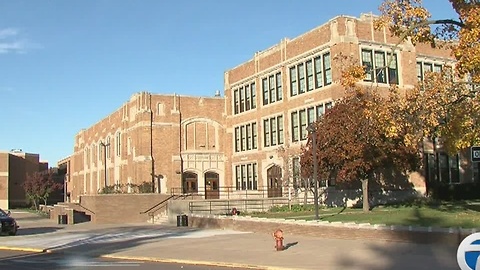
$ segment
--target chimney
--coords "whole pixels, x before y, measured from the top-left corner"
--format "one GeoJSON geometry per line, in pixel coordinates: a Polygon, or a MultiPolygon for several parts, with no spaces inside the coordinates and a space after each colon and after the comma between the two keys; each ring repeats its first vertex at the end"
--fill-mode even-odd
{"type": "Polygon", "coordinates": [[[216,90],[215,93],[215,97],[220,97],[221,95],[219,90],[216,90]]]}

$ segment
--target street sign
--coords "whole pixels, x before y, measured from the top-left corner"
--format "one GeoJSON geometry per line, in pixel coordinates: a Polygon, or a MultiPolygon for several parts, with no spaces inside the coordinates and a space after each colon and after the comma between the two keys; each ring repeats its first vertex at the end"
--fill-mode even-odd
{"type": "Polygon", "coordinates": [[[480,162],[480,146],[472,146],[471,149],[471,161],[474,162],[480,162]]]}

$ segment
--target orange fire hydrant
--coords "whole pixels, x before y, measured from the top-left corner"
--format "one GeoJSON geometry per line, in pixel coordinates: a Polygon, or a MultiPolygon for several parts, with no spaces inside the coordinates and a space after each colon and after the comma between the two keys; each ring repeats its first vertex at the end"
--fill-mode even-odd
{"type": "Polygon", "coordinates": [[[283,231],[281,229],[277,229],[273,234],[273,235],[275,242],[275,247],[276,251],[282,251],[284,249],[283,242],[283,231]]]}

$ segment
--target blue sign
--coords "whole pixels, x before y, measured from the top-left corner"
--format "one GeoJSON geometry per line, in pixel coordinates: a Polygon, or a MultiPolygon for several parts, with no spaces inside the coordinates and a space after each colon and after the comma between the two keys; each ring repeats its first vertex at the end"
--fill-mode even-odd
{"type": "Polygon", "coordinates": [[[480,233],[473,233],[465,238],[460,244],[457,251],[457,261],[459,266],[461,270],[480,270],[480,233]]]}

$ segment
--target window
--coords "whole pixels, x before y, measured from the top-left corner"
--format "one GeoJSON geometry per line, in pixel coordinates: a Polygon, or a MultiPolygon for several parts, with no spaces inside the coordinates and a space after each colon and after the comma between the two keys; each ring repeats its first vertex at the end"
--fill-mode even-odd
{"type": "Polygon", "coordinates": [[[398,74],[397,55],[395,54],[393,55],[380,50],[362,49],[361,53],[361,57],[362,65],[364,66],[366,75],[365,81],[369,81],[378,83],[389,84],[398,84],[398,74]]]}
{"type": "Polygon", "coordinates": [[[427,159],[426,174],[428,179],[433,182],[434,181],[450,184],[460,183],[460,174],[459,155],[448,156],[447,154],[443,153],[437,153],[437,160],[434,154],[427,154],[427,159]]]}
{"type": "Polygon", "coordinates": [[[297,81],[296,70],[297,70],[295,66],[290,68],[290,86],[291,96],[296,96],[298,94],[297,87],[297,81]]]}
{"type": "Polygon", "coordinates": [[[264,143],[264,147],[279,145],[283,144],[284,140],[283,133],[283,117],[284,116],[280,115],[279,116],[273,117],[266,119],[263,120],[264,143]]]}
{"type": "Polygon", "coordinates": [[[299,89],[299,94],[302,94],[306,92],[305,77],[305,73],[304,64],[302,63],[297,66],[298,73],[299,89]]]}
{"type": "Polygon", "coordinates": [[[246,164],[236,165],[235,168],[236,190],[258,190],[258,188],[257,163],[250,163],[246,164]]]}
{"type": "Polygon", "coordinates": [[[237,89],[238,90],[234,90],[234,114],[238,114],[239,112],[240,105],[239,104],[239,90],[237,89]]]}
{"type": "Polygon", "coordinates": [[[301,179],[300,162],[300,158],[298,157],[294,157],[293,159],[292,157],[292,162],[293,188],[296,189],[300,187],[303,187],[301,179]]]}
{"type": "Polygon", "coordinates": [[[256,123],[248,123],[248,124],[236,127],[235,126],[235,131],[234,135],[235,139],[235,152],[247,151],[250,150],[257,149],[257,144],[256,142],[257,138],[256,123]]]}
{"type": "Polygon", "coordinates": [[[116,142],[115,148],[116,152],[116,156],[119,157],[121,156],[121,134],[122,133],[118,132],[116,134],[115,144],[116,142]]]}
{"type": "Polygon", "coordinates": [[[306,66],[307,86],[307,91],[311,91],[314,89],[314,85],[313,80],[314,82],[313,71],[313,64],[312,60],[310,60],[306,62],[306,66]]]}
{"type": "Polygon", "coordinates": [[[103,151],[104,151],[103,149],[104,145],[103,147],[101,140],[98,145],[98,160],[103,160],[103,151]]]}
{"type": "Polygon", "coordinates": [[[423,61],[417,60],[416,65],[417,77],[418,81],[424,81],[425,77],[425,75],[429,73],[430,72],[441,72],[443,68],[443,65],[438,63],[435,63],[427,61],[423,61]]]}
{"type": "Polygon", "coordinates": [[[328,52],[323,54],[307,60],[292,67],[290,67],[290,95],[293,96],[299,95],[330,84],[332,83],[331,64],[330,57],[330,53],[328,52]]]}
{"type": "Polygon", "coordinates": [[[83,155],[84,160],[84,164],[87,164],[88,162],[88,152],[89,154],[88,149],[86,146],[84,149],[84,157],[83,155]]]}
{"type": "Polygon", "coordinates": [[[333,106],[332,102],[328,102],[328,103],[316,105],[316,106],[300,109],[291,113],[291,130],[292,142],[302,141],[307,139],[308,135],[307,127],[311,124],[317,120],[324,114],[326,109],[327,110],[333,106]]]}
{"type": "Polygon", "coordinates": [[[105,148],[106,154],[106,158],[109,159],[110,159],[111,155],[110,149],[110,145],[111,141],[110,142],[110,137],[107,137],[106,142],[105,148]]]}
{"type": "Polygon", "coordinates": [[[239,87],[233,90],[233,110],[234,114],[237,114],[257,108],[256,107],[256,89],[255,84],[253,81],[252,83],[246,84],[239,87]]]}

